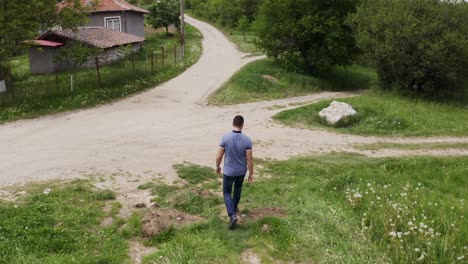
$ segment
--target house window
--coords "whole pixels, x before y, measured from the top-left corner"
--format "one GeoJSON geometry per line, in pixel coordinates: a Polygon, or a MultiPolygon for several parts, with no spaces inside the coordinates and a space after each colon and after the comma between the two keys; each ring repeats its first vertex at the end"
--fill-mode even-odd
{"type": "Polygon", "coordinates": [[[121,30],[121,22],[120,17],[107,17],[103,19],[105,20],[105,26],[106,28],[110,28],[112,29],[120,32],[121,30]]]}

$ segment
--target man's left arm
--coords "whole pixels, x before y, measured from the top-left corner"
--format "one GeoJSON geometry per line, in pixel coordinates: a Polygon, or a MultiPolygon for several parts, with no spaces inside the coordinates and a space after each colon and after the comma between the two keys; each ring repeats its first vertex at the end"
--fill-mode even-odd
{"type": "Polygon", "coordinates": [[[225,149],[223,147],[219,147],[216,157],[216,172],[219,174],[221,174],[221,168],[220,166],[224,155],[225,149]]]}

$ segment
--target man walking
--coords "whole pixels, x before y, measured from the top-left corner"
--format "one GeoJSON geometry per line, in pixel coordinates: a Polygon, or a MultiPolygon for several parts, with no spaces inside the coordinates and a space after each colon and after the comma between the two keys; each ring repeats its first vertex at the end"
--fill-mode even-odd
{"type": "Polygon", "coordinates": [[[226,134],[222,137],[216,159],[216,170],[218,174],[221,174],[221,169],[220,165],[224,155],[223,182],[223,192],[225,204],[229,218],[229,229],[233,229],[238,220],[237,218],[238,206],[241,196],[242,185],[248,168],[249,172],[248,181],[253,182],[253,164],[252,143],[249,137],[243,134],[242,133],[244,122],[244,118],[238,114],[233,120],[233,128],[232,132],[226,134]],[[234,193],[232,194],[233,184],[234,186],[234,193]]]}

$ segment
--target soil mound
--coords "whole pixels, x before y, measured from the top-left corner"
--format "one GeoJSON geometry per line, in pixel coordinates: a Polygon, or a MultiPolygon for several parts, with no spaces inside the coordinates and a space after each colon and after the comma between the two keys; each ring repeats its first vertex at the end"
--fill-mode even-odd
{"type": "Polygon", "coordinates": [[[281,208],[275,207],[270,207],[266,208],[261,208],[253,210],[248,213],[248,217],[254,220],[265,217],[270,216],[278,217],[285,216],[286,216],[286,214],[281,208]]]}
{"type": "Polygon", "coordinates": [[[164,209],[152,208],[143,218],[143,232],[145,237],[152,237],[161,233],[172,226],[178,226],[176,227],[187,225],[202,220],[202,218],[197,216],[186,213],[173,209],[164,209]]]}

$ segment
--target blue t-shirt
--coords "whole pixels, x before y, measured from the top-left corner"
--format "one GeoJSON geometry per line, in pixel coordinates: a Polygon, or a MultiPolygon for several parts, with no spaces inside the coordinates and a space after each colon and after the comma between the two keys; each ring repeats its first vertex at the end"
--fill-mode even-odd
{"type": "Polygon", "coordinates": [[[225,152],[223,173],[227,176],[244,176],[247,171],[247,167],[246,150],[252,149],[252,143],[249,137],[245,135],[240,131],[234,131],[233,131],[223,136],[219,145],[219,146],[224,148],[225,152]]]}

